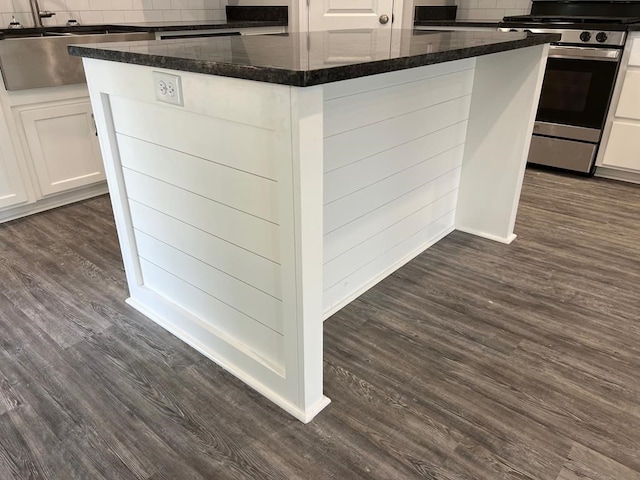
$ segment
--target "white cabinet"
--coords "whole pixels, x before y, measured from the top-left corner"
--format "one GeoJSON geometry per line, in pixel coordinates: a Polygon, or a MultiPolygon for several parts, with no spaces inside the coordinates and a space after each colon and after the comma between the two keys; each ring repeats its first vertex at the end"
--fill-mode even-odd
{"type": "Polygon", "coordinates": [[[601,144],[596,163],[597,167],[595,175],[640,183],[640,32],[632,32],[628,37],[613,95],[612,102],[605,127],[601,144]]]}
{"type": "Polygon", "coordinates": [[[101,155],[86,85],[74,85],[7,92],[0,83],[0,113],[4,113],[0,120],[0,222],[3,222],[102,194],[108,192],[101,155]]]}
{"type": "Polygon", "coordinates": [[[6,120],[0,108],[0,210],[24,203],[28,201],[28,197],[24,179],[20,170],[10,137],[6,120]]]}
{"type": "Polygon", "coordinates": [[[40,191],[45,196],[104,181],[105,177],[90,102],[84,101],[79,103],[21,110],[19,116],[25,135],[28,151],[32,161],[40,191]]]}

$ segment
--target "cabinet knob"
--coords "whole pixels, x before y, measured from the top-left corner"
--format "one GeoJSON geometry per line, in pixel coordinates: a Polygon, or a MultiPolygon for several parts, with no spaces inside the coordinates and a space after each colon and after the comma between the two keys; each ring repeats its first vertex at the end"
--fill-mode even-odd
{"type": "Polygon", "coordinates": [[[379,19],[380,24],[384,24],[388,23],[389,19],[389,16],[385,14],[384,14],[380,16],[379,19]]]}

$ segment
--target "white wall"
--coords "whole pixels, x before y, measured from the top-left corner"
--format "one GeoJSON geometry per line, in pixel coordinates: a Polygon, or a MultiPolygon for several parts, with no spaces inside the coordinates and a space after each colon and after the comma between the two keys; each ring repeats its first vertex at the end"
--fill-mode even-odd
{"type": "MultiPolygon", "coordinates": [[[[69,18],[73,18],[84,24],[92,24],[153,21],[224,20],[227,0],[39,0],[41,10],[49,10],[57,13],[50,19],[43,19],[44,25],[64,25],[69,18]]],[[[7,28],[13,14],[25,27],[34,26],[29,5],[29,0],[0,0],[0,19],[2,28],[7,28]]]]}

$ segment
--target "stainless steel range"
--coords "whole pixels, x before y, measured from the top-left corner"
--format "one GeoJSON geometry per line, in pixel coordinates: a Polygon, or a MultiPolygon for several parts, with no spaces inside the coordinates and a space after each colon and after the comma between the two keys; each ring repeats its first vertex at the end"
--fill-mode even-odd
{"type": "Polygon", "coordinates": [[[561,41],[551,45],[528,159],[530,163],[555,167],[590,174],[595,171],[595,161],[611,98],[626,37],[627,24],[640,22],[640,2],[559,1],[534,1],[530,15],[505,17],[500,26],[501,31],[524,31],[561,33],[561,41]]]}

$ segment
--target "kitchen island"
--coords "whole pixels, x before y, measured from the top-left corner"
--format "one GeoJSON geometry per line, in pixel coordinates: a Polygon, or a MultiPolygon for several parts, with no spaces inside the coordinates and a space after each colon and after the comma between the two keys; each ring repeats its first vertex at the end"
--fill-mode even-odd
{"type": "Polygon", "coordinates": [[[405,31],[392,38],[390,30],[350,31],[74,46],[69,51],[84,61],[130,292],[130,304],[305,423],[329,403],[322,386],[323,320],[455,229],[506,243],[511,243],[521,186],[548,47],[558,36],[512,33],[405,31]]]}

